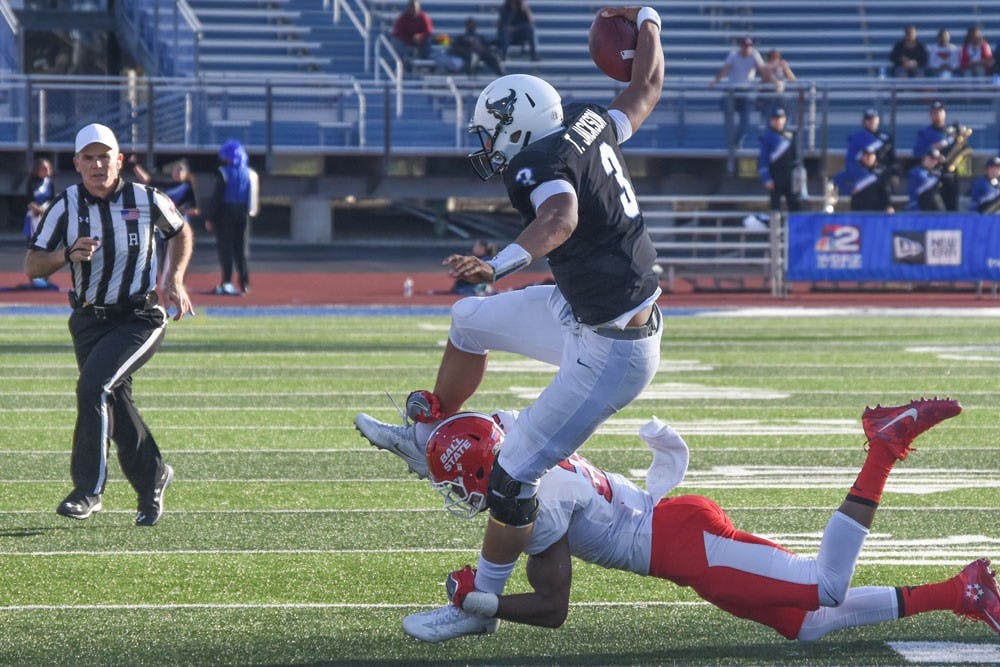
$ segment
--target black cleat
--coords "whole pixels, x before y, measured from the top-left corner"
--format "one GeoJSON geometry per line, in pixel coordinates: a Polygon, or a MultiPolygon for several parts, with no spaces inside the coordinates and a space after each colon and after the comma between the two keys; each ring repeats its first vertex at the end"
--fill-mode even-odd
{"type": "Polygon", "coordinates": [[[102,510],[102,497],[99,495],[91,495],[79,490],[75,490],[68,495],[58,507],[56,511],[58,515],[73,519],[82,520],[87,519],[91,514],[102,510]]]}
{"type": "Polygon", "coordinates": [[[156,482],[152,491],[140,496],[135,523],[140,526],[151,526],[157,523],[163,512],[163,493],[173,480],[173,470],[171,466],[165,464],[163,470],[156,482]]]}

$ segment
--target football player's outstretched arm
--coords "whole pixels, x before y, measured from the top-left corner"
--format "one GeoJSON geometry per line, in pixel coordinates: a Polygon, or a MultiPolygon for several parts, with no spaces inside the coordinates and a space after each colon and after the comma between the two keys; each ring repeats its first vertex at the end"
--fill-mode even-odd
{"type": "MultiPolygon", "coordinates": [[[[638,27],[639,31],[635,55],[633,60],[632,77],[627,87],[611,103],[610,108],[622,111],[630,120],[633,131],[637,131],[661,98],[664,73],[664,61],[660,38],[659,18],[655,20],[643,20],[638,27]]],[[[637,7],[606,8],[601,12],[606,16],[619,15],[636,23],[641,8],[637,7]]]]}
{"type": "Polygon", "coordinates": [[[568,539],[566,535],[540,554],[529,557],[526,567],[527,579],[535,592],[500,596],[496,616],[498,618],[515,622],[552,628],[560,627],[567,617],[572,571],[568,539]]]}
{"type": "MultiPolygon", "coordinates": [[[[528,253],[533,260],[543,257],[566,241],[576,228],[578,221],[578,203],[575,193],[562,192],[547,198],[538,208],[535,219],[518,235],[515,243],[528,253]]],[[[480,258],[468,255],[451,255],[442,262],[449,267],[449,275],[454,278],[465,280],[469,282],[491,282],[495,280],[496,274],[493,266],[480,258]]]]}

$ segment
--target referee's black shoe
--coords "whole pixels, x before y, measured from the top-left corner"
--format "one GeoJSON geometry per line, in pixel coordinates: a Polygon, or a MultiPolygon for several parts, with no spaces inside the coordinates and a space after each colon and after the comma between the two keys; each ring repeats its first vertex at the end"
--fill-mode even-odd
{"type": "Polygon", "coordinates": [[[156,482],[152,491],[140,495],[135,523],[140,526],[151,526],[157,523],[163,512],[163,493],[173,480],[173,468],[165,464],[156,482]]]}
{"type": "Polygon", "coordinates": [[[91,514],[102,510],[102,497],[99,495],[92,495],[80,490],[76,489],[67,496],[57,508],[56,513],[65,517],[80,520],[87,519],[91,514]]]}

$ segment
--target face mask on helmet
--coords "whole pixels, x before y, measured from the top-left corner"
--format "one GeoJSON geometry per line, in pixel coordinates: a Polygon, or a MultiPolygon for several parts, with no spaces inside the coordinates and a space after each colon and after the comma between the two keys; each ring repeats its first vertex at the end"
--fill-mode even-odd
{"type": "Polygon", "coordinates": [[[517,74],[501,77],[486,87],[477,100],[469,131],[477,136],[481,149],[468,156],[476,173],[484,180],[503,170],[520,150],[532,142],[561,127],[563,119],[561,98],[556,90],[544,80],[528,75],[517,74]]]}
{"type": "Polygon", "coordinates": [[[485,509],[489,475],[503,440],[503,432],[494,420],[481,413],[459,413],[441,422],[431,434],[426,451],[431,484],[444,498],[445,509],[453,514],[470,519],[485,509]]]}

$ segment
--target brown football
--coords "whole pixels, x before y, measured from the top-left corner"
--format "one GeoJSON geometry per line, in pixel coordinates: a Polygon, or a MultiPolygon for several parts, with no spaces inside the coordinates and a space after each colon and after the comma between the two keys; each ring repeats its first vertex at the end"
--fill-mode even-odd
{"type": "Polygon", "coordinates": [[[638,35],[638,30],[636,24],[620,16],[603,17],[599,13],[595,18],[589,30],[589,49],[591,57],[600,70],[613,79],[626,82],[631,80],[632,66],[638,35]]]}

